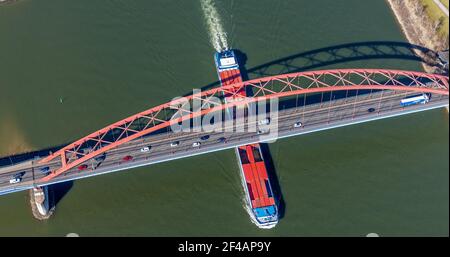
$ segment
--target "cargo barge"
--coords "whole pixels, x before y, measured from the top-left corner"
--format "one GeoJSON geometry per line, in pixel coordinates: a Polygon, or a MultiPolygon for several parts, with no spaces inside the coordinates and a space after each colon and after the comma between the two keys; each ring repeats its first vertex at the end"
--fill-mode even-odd
{"type": "MultiPolygon", "coordinates": [[[[245,195],[245,201],[246,209],[252,221],[260,228],[267,229],[275,227],[278,222],[278,207],[276,199],[274,195],[268,174],[266,164],[263,158],[260,144],[251,144],[235,148],[237,158],[240,171],[241,180],[245,195]]],[[[217,72],[222,86],[238,83],[243,81],[240,71],[239,65],[234,51],[230,50],[226,50],[215,54],[215,60],[217,72]]],[[[243,88],[231,92],[224,96],[226,102],[230,102],[240,97],[246,97],[247,94],[243,88]]]]}

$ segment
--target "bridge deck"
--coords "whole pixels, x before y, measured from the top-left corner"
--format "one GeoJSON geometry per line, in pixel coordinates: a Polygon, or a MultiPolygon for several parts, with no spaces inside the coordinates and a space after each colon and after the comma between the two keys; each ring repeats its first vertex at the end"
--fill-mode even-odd
{"type": "MultiPolygon", "coordinates": [[[[16,165],[1,170],[0,175],[0,194],[10,193],[28,189],[32,187],[58,183],[132,168],[217,151],[260,142],[269,141],[276,138],[282,138],[375,120],[448,106],[449,102],[448,96],[433,96],[430,102],[424,105],[415,105],[407,107],[400,107],[399,102],[406,94],[390,91],[384,93],[383,102],[378,99],[379,92],[356,97],[336,100],[325,103],[321,103],[283,110],[279,112],[278,127],[278,136],[261,137],[254,132],[226,133],[222,132],[212,133],[183,133],[179,134],[169,133],[155,135],[132,141],[115,149],[106,152],[105,159],[100,162],[93,160],[86,162],[88,169],[83,171],[74,168],[51,181],[46,183],[38,182],[45,175],[40,172],[40,167],[49,166],[52,170],[61,166],[60,160],[56,160],[44,165],[32,160],[31,164],[16,165]],[[10,185],[9,181],[13,175],[25,171],[22,182],[10,185]],[[209,139],[198,148],[193,148],[192,143],[198,141],[198,138],[206,134],[210,135],[209,139]],[[152,145],[151,152],[141,154],[140,149],[146,145],[152,145]],[[122,157],[131,153],[135,158],[128,162],[122,161],[122,157]],[[294,129],[293,124],[299,120],[303,122],[303,127],[294,129]],[[169,144],[174,141],[179,141],[180,145],[174,149],[169,144]],[[226,137],[226,142],[220,142],[220,137],[226,137]],[[368,112],[368,108],[375,108],[375,112],[368,112]]],[[[245,124],[244,120],[236,124],[245,124]]]]}

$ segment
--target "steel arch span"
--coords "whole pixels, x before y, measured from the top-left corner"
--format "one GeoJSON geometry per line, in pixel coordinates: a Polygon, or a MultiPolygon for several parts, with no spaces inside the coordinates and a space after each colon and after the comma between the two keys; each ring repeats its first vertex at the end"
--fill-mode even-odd
{"type": "Polygon", "coordinates": [[[172,124],[204,115],[210,112],[219,111],[235,106],[244,106],[250,103],[271,99],[305,94],[346,90],[394,90],[449,95],[449,79],[445,76],[420,72],[410,71],[375,69],[338,69],[332,70],[312,71],[286,74],[255,79],[227,86],[210,89],[168,102],[136,114],[110,125],[76,141],[55,152],[39,161],[40,164],[47,163],[57,158],[61,160],[61,167],[40,180],[46,182],[74,167],[120,145],[151,133],[168,127],[172,124]],[[236,96],[243,90],[250,92],[251,97],[241,98],[235,101],[224,104],[223,98],[236,96]],[[202,109],[191,110],[191,101],[200,101],[202,109]]]}

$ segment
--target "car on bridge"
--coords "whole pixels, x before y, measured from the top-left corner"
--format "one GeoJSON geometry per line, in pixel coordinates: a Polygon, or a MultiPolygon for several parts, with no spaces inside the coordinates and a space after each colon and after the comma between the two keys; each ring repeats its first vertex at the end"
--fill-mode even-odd
{"type": "Polygon", "coordinates": [[[369,108],[368,111],[370,113],[374,112],[376,109],[374,108],[369,108]]]}
{"type": "Polygon", "coordinates": [[[85,170],[88,168],[88,165],[84,164],[77,167],[79,168],[76,168],[80,171],[85,170]]]}
{"type": "Polygon", "coordinates": [[[210,139],[209,138],[211,137],[209,135],[205,135],[199,138],[203,141],[210,139]]]}
{"type": "Polygon", "coordinates": [[[106,157],[106,155],[104,152],[103,154],[94,158],[96,160],[94,161],[100,162],[104,161],[106,157]]]}
{"type": "Polygon", "coordinates": [[[218,142],[224,143],[225,141],[226,143],[226,138],[224,137],[220,137],[218,140],[218,142]]]}
{"type": "Polygon", "coordinates": [[[124,157],[121,159],[124,161],[130,161],[134,158],[132,156],[128,155],[124,157]]]}
{"type": "Polygon", "coordinates": [[[151,146],[146,146],[140,149],[140,151],[144,153],[145,152],[149,152],[151,148],[151,146]]]}
{"type": "Polygon", "coordinates": [[[302,122],[298,122],[294,123],[294,128],[299,128],[303,126],[302,122]]]}
{"type": "Polygon", "coordinates": [[[170,145],[171,147],[175,147],[179,145],[181,143],[178,141],[174,141],[176,142],[172,142],[170,145]]]}
{"type": "Polygon", "coordinates": [[[50,171],[50,167],[46,166],[41,168],[40,167],[40,172],[44,174],[48,174],[50,171]]]}
{"type": "Polygon", "coordinates": [[[267,119],[259,120],[258,123],[260,125],[268,125],[270,122],[270,118],[265,118],[267,119]]]}
{"type": "Polygon", "coordinates": [[[21,182],[22,178],[23,177],[14,177],[10,180],[9,181],[10,184],[15,184],[21,182]]]}
{"type": "Polygon", "coordinates": [[[268,134],[270,130],[268,129],[259,129],[257,132],[258,135],[267,134],[268,134]]]}
{"type": "Polygon", "coordinates": [[[194,142],[192,145],[192,147],[198,147],[202,144],[199,142],[194,142]]]}
{"type": "Polygon", "coordinates": [[[25,172],[24,171],[19,173],[18,173],[14,175],[13,175],[12,179],[9,180],[10,185],[11,184],[15,184],[21,182],[23,175],[24,177],[25,172]]]}

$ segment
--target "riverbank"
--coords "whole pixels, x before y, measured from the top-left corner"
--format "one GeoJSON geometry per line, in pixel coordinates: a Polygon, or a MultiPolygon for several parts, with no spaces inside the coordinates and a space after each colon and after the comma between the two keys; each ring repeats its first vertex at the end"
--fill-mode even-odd
{"type": "MultiPolygon", "coordinates": [[[[439,19],[437,20],[429,15],[429,10],[430,6],[425,5],[421,2],[413,0],[386,0],[390,6],[401,26],[403,32],[410,43],[427,47],[428,48],[437,52],[448,49],[449,42],[448,37],[448,29],[445,28],[448,26],[448,20],[439,19]]],[[[424,70],[428,72],[437,72],[436,67],[429,66],[423,63],[424,70]]],[[[418,55],[422,54],[417,52],[418,55]]]]}
{"type": "Polygon", "coordinates": [[[5,4],[16,2],[18,0],[0,0],[0,5],[5,4]]]}

